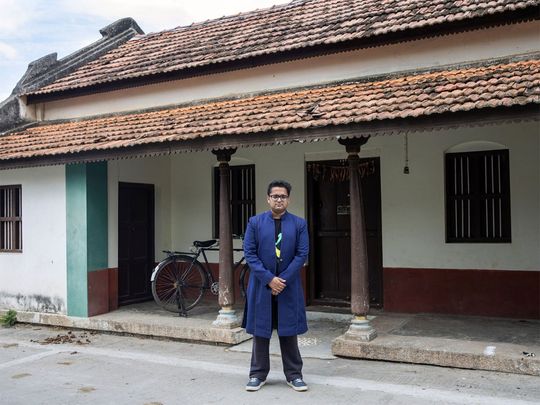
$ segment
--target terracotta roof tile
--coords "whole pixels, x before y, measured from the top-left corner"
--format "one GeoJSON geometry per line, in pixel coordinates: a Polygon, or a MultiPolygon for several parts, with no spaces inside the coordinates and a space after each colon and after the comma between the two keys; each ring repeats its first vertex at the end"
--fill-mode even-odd
{"type": "Polygon", "coordinates": [[[99,58],[81,67],[72,73],[29,94],[41,94],[91,86],[100,84],[199,67],[263,55],[356,39],[366,39],[394,32],[433,26],[447,22],[458,21],[540,5],[539,0],[495,0],[491,1],[471,0],[464,1],[448,0],[432,0],[419,2],[414,0],[308,0],[304,1],[294,1],[288,4],[208,21],[161,32],[137,36],[99,58]]]}
{"type": "Polygon", "coordinates": [[[405,75],[398,77],[344,83],[293,91],[258,95],[240,99],[221,100],[204,104],[182,106],[161,110],[57,123],[46,123],[0,137],[0,162],[17,159],[80,153],[90,151],[126,148],[138,145],[185,140],[231,134],[247,134],[305,128],[313,128],[399,118],[417,117],[448,112],[459,112],[477,109],[530,104],[540,104],[540,60],[534,59],[514,62],[405,75]]]}

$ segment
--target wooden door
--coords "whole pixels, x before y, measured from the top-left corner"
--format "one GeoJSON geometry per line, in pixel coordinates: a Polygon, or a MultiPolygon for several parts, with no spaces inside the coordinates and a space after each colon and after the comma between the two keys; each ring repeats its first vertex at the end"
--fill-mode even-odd
{"type": "MultiPolygon", "coordinates": [[[[310,262],[311,277],[309,281],[311,302],[315,304],[334,305],[350,305],[350,255],[350,212],[348,166],[347,161],[307,162],[308,196],[308,216],[310,224],[311,251],[310,262]]],[[[370,304],[375,307],[382,306],[382,252],[381,219],[380,166],[379,158],[365,158],[360,160],[360,170],[362,193],[363,197],[367,240],[370,304]]]]}
{"type": "Polygon", "coordinates": [[[154,262],[154,186],[150,184],[126,183],[119,183],[118,226],[119,226],[118,243],[118,293],[119,305],[127,304],[144,301],[152,298],[150,278],[154,262]]]}

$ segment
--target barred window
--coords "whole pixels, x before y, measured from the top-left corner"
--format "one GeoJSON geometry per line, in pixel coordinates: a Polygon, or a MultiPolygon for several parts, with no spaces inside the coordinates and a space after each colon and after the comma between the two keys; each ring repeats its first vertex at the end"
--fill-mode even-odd
{"type": "MultiPolygon", "coordinates": [[[[241,165],[239,166],[230,166],[230,195],[231,217],[231,229],[233,234],[239,235],[244,234],[249,218],[255,214],[255,165],[241,165]]],[[[214,237],[219,238],[219,196],[220,190],[219,167],[214,167],[214,237]]]]}
{"type": "Polygon", "coordinates": [[[18,252],[22,251],[22,192],[21,185],[15,185],[13,186],[0,186],[0,252],[18,252]]]}
{"type": "Polygon", "coordinates": [[[511,242],[510,193],[509,166],[509,150],[491,150],[477,152],[455,153],[448,153],[445,157],[446,199],[446,242],[472,242],[495,243],[511,242]]]}

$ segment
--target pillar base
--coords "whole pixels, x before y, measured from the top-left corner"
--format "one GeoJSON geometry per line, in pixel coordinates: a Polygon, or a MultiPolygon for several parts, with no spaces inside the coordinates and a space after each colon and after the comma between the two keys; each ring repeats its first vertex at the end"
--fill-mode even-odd
{"type": "Polygon", "coordinates": [[[346,339],[349,339],[358,341],[369,342],[377,337],[377,333],[375,329],[371,326],[370,322],[367,317],[361,316],[355,316],[351,322],[351,324],[347,332],[342,336],[346,339]]]}
{"type": "Polygon", "coordinates": [[[230,329],[240,327],[241,325],[241,321],[236,314],[236,311],[230,307],[223,307],[219,312],[217,319],[212,323],[213,327],[230,329]]]}

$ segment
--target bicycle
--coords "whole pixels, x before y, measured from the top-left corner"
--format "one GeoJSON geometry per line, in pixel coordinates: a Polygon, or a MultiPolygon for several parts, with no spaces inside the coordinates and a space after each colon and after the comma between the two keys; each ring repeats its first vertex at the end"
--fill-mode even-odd
{"type": "MultiPolygon", "coordinates": [[[[157,265],[153,271],[151,278],[152,293],[155,301],[164,309],[173,312],[178,312],[180,316],[187,317],[187,311],[191,310],[200,302],[206,291],[210,290],[213,295],[217,295],[219,291],[219,283],[215,281],[210,269],[206,251],[218,251],[216,239],[204,241],[194,241],[192,252],[163,251],[168,256],[157,265]],[[198,260],[202,253],[204,264],[198,260]]],[[[245,299],[249,272],[249,268],[243,256],[240,260],[234,263],[233,274],[240,269],[239,281],[241,294],[245,299]]],[[[236,248],[232,251],[243,251],[243,249],[236,248]]]]}

